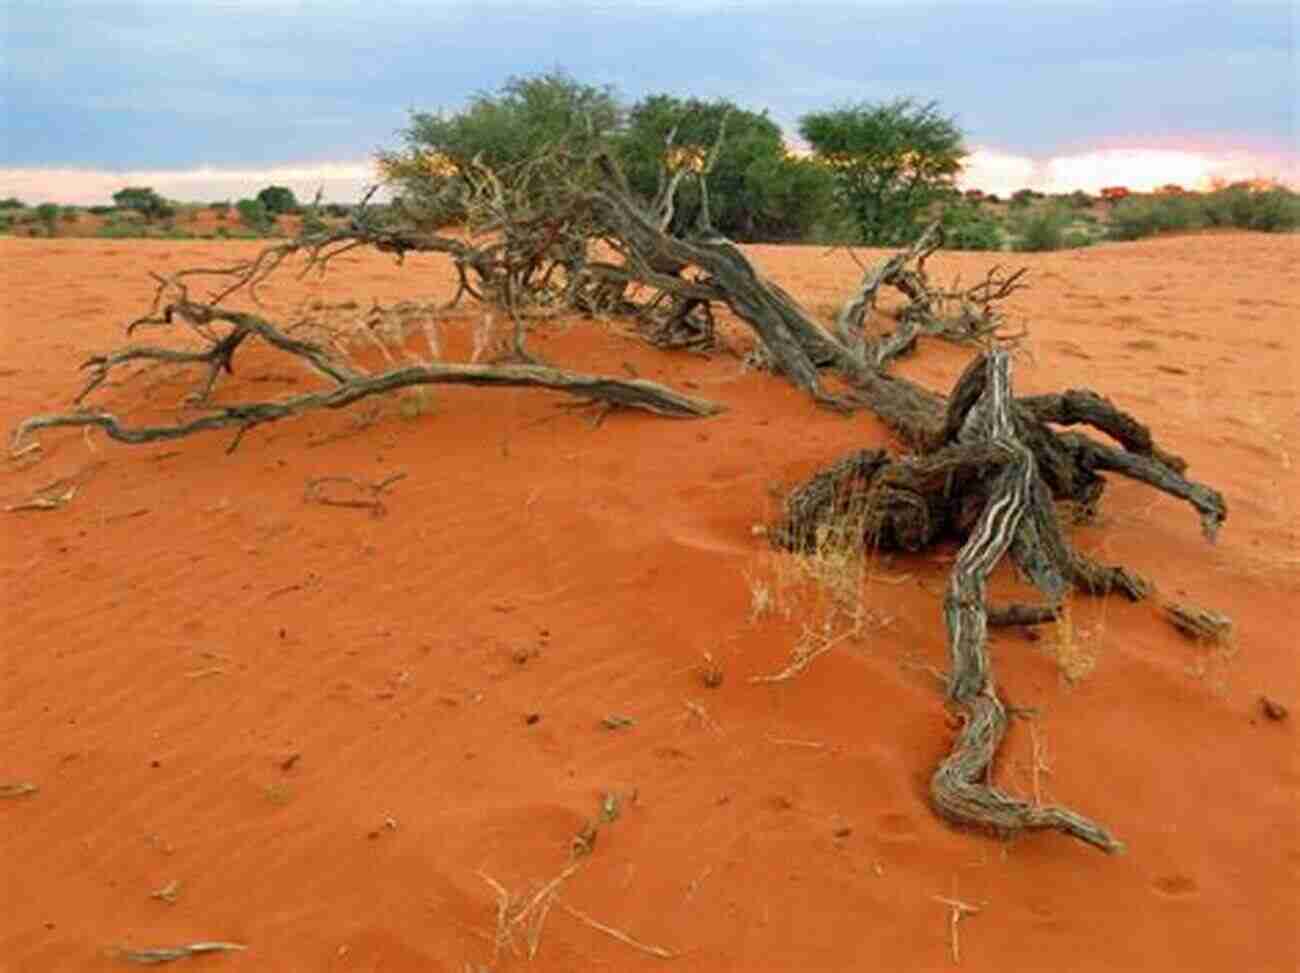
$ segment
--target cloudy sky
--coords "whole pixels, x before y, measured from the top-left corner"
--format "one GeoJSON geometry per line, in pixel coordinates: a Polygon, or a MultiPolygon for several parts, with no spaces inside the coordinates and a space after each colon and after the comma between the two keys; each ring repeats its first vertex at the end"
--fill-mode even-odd
{"type": "Polygon", "coordinates": [[[3,116],[0,195],[83,204],[103,202],[124,184],[145,182],[172,198],[194,200],[247,196],[273,180],[308,196],[324,185],[328,199],[351,200],[373,176],[369,160],[377,148],[394,146],[411,110],[457,110],[472,92],[497,88],[507,77],[561,67],[583,82],[614,85],[627,102],[653,92],[726,98],[769,114],[794,137],[800,115],[811,110],[907,95],[936,100],[964,129],[972,154],[965,182],[1000,192],[1026,185],[1058,190],[1273,175],[1300,185],[1296,0],[1185,2],[1174,0],[843,0],[606,0],[421,0],[0,0],[3,116]]]}

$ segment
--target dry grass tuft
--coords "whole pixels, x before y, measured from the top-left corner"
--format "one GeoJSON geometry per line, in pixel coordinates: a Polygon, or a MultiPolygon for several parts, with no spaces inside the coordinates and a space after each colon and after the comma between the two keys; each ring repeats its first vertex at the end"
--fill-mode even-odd
{"type": "Polygon", "coordinates": [[[1075,685],[1092,673],[1096,666],[1096,654],[1087,643],[1092,641],[1090,631],[1078,629],[1075,624],[1070,599],[1063,602],[1057,621],[1051,626],[1051,637],[1045,641],[1045,647],[1053,657],[1064,680],[1070,685],[1075,685]]]}
{"type": "Polygon", "coordinates": [[[870,629],[885,627],[892,619],[869,606],[866,593],[877,583],[895,585],[912,580],[910,575],[894,577],[878,572],[869,544],[864,544],[867,511],[858,504],[836,504],[835,515],[820,522],[811,543],[802,551],[766,551],[759,566],[744,573],[750,594],[750,624],[756,624],[766,616],[778,616],[788,621],[796,617],[805,619],[789,664],[779,672],[751,677],[750,683],[785,682],[807,669],[813,661],[844,641],[860,638],[870,629]]]}

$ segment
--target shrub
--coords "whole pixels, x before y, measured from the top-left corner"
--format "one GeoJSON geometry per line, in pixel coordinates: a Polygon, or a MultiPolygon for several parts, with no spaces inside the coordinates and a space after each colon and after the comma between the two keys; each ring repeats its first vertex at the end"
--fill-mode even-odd
{"type": "Polygon", "coordinates": [[[242,225],[257,233],[266,233],[270,231],[272,224],[271,218],[265,206],[259,199],[241,199],[236,205],[242,225]]]}
{"type": "Polygon", "coordinates": [[[1002,231],[999,222],[976,205],[964,203],[947,206],[942,217],[946,246],[955,250],[971,250],[978,251],[1001,250],[1004,242],[1002,231]]]}
{"type": "Polygon", "coordinates": [[[1205,224],[1205,208],[1192,197],[1184,195],[1164,195],[1144,198],[1129,198],[1119,201],[1113,208],[1108,225],[1108,237],[1117,240],[1135,240],[1166,232],[1179,232],[1197,228],[1205,224]]]}
{"type": "Polygon", "coordinates": [[[1013,228],[1017,238],[1013,249],[1025,252],[1038,252],[1059,250],[1066,246],[1065,232],[1070,220],[1069,212],[1057,207],[1053,206],[1041,208],[1021,216],[1014,222],[1013,228]]]}
{"type": "Polygon", "coordinates": [[[1205,197],[1202,205],[1206,222],[1214,226],[1227,226],[1266,232],[1277,232],[1293,230],[1300,226],[1300,195],[1281,187],[1256,192],[1245,186],[1231,186],[1217,191],[1205,197]]]}
{"type": "Polygon", "coordinates": [[[284,186],[273,185],[262,189],[255,198],[261,202],[269,214],[278,215],[298,212],[300,207],[292,190],[284,186]]]}
{"type": "Polygon", "coordinates": [[[113,200],[119,208],[133,210],[143,214],[146,219],[167,218],[174,215],[174,208],[150,187],[127,187],[113,194],[113,200]]]}
{"type": "Polygon", "coordinates": [[[54,230],[55,225],[60,213],[60,207],[54,203],[47,202],[39,205],[35,209],[35,216],[45,227],[47,232],[52,234],[54,230]]]}
{"type": "Polygon", "coordinates": [[[304,210],[302,215],[301,230],[302,234],[309,234],[313,235],[321,233],[328,229],[328,225],[321,218],[316,208],[312,207],[304,210]]]}
{"type": "Polygon", "coordinates": [[[140,238],[147,235],[140,224],[115,220],[109,220],[96,231],[96,237],[109,239],[140,238]]]}
{"type": "Polygon", "coordinates": [[[25,205],[22,201],[15,197],[0,199],[0,210],[24,209],[25,205]]]}

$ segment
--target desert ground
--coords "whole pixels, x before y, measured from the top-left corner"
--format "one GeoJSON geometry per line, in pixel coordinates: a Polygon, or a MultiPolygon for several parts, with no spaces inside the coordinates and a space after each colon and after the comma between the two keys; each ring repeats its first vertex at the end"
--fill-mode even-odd
{"type": "MultiPolygon", "coordinates": [[[[1153,578],[1160,595],[1145,603],[1074,596],[1067,619],[1038,631],[994,630],[991,647],[999,688],[1033,716],[1015,720],[994,775],[1008,791],[1068,805],[1112,828],[1128,851],[1111,857],[1054,832],[1001,840],[947,826],[927,806],[928,779],[955,734],[937,675],[948,666],[940,596],[956,548],[870,560],[860,586],[860,626],[792,677],[767,683],[826,616],[831,595],[791,555],[774,552],[764,535],[783,490],[848,449],[891,444],[870,413],[843,418],[732,354],[665,353],[631,337],[619,323],[560,320],[538,325],[530,347],[548,360],[587,372],[644,376],[727,405],[720,417],[686,422],[621,410],[599,421],[548,392],[447,387],[422,400],[391,397],[253,429],[229,455],[230,431],[135,447],[79,430],[40,431],[41,448],[6,460],[0,495],[0,582],[3,586],[0,968],[21,971],[122,969],[126,950],[224,940],[248,949],[184,960],[194,970],[570,971],[575,970],[1295,970],[1299,889],[1296,612],[1300,604],[1300,290],[1300,237],[1228,232],[1021,257],[1032,285],[1007,302],[1008,318],[1029,328],[1014,373],[1020,393],[1090,386],[1138,416],[1229,504],[1217,544],[1207,544],[1190,507],[1131,482],[1113,481],[1098,521],[1074,530],[1079,548],[1153,578]],[[1235,622],[1230,642],[1211,646],[1186,639],[1160,613],[1168,598],[1215,608],[1235,622]],[[374,485],[403,473],[381,491],[382,509],[313,502],[308,481],[333,476],[374,485]],[[960,916],[956,958],[948,899],[979,909],[960,916]],[[1290,708],[1289,719],[1267,718],[1261,696],[1290,708]]],[[[85,358],[123,343],[122,326],[148,308],[150,272],[253,255],[259,243],[1,239],[0,424],[71,407],[85,358]]],[[[323,277],[272,285],[263,300],[283,315],[311,300],[360,304],[451,295],[446,261],[353,252],[323,277]]],[[[756,263],[827,320],[861,273],[844,251],[753,246],[756,263]]],[[[155,368],[99,389],[90,401],[132,420],[173,419],[194,375],[155,368]]],[[[264,348],[249,348],[217,386],[216,401],[284,396],[314,381],[264,348]]],[[[898,371],[946,390],[972,351],[928,340],[898,371]]],[[[447,358],[466,358],[479,311],[462,307],[441,321],[447,358]]],[[[979,279],[993,254],[937,254],[929,267],[939,278],[979,279]]]]}

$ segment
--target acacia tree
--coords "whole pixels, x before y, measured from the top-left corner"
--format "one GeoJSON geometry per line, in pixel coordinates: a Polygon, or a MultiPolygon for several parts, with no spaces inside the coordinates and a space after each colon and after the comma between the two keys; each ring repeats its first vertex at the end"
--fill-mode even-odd
{"type": "MultiPolygon", "coordinates": [[[[725,134],[705,180],[711,221],[716,230],[738,240],[776,240],[803,239],[827,212],[832,202],[833,185],[828,171],[810,161],[789,155],[779,126],[764,113],[751,112],[725,100],[682,99],[663,93],[642,98],[629,112],[627,128],[617,139],[619,160],[633,190],[648,200],[656,194],[664,164],[700,169],[725,130],[725,134]]],[[[695,225],[702,202],[697,180],[681,184],[677,196],[674,223],[677,230],[695,225]]]]}
{"type": "Polygon", "coordinates": [[[173,210],[166,200],[149,187],[126,187],[112,195],[116,207],[140,212],[147,220],[172,216],[173,210]]]}
{"type": "Polygon", "coordinates": [[[283,186],[273,185],[266,187],[259,192],[255,198],[262,204],[267,213],[273,215],[296,213],[300,208],[295,195],[292,190],[283,186]]]}
{"type": "Polygon", "coordinates": [[[510,77],[497,92],[478,92],[462,112],[412,112],[410,126],[401,133],[403,149],[379,152],[378,163],[386,181],[398,191],[396,206],[408,217],[434,227],[466,218],[465,204],[477,165],[485,167],[506,180],[511,169],[543,155],[548,146],[563,145],[578,155],[589,150],[622,123],[623,111],[612,88],[583,84],[559,69],[538,75],[510,77]]]}
{"type": "Polygon", "coordinates": [[[856,219],[862,242],[871,245],[894,245],[914,240],[920,230],[923,215],[931,203],[954,192],[953,181],[967,152],[955,120],[942,114],[935,102],[922,103],[908,97],[884,103],[865,103],[802,116],[799,126],[800,134],[812,148],[816,158],[834,172],[841,198],[856,219]]]}

